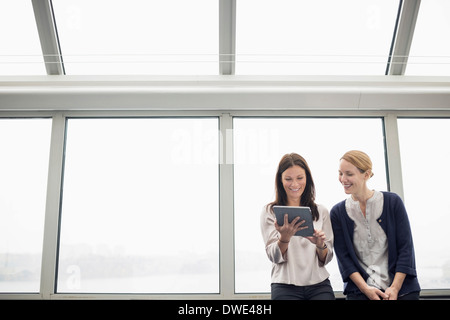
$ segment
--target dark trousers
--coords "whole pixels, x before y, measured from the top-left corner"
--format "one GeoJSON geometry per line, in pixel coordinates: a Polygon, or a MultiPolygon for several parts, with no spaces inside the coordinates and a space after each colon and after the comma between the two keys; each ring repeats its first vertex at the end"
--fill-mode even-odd
{"type": "Polygon", "coordinates": [[[335,300],[335,295],[330,283],[329,278],[324,281],[314,285],[304,286],[297,286],[288,284],[276,283],[271,283],[271,296],[272,300],[335,300]]]}
{"type": "MultiPolygon", "coordinates": [[[[419,300],[420,294],[420,292],[412,292],[398,297],[397,300],[419,300]]],[[[360,292],[356,293],[349,294],[346,296],[346,300],[369,300],[367,296],[360,292]]]]}

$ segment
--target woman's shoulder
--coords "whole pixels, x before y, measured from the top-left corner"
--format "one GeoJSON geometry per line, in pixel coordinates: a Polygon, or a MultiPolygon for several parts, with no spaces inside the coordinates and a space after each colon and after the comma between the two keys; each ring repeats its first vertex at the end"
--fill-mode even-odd
{"type": "Polygon", "coordinates": [[[403,202],[402,198],[396,193],[391,191],[381,191],[381,193],[383,196],[384,201],[385,201],[392,204],[393,205],[402,204],[403,202]]]}
{"type": "Polygon", "coordinates": [[[329,211],[327,207],[322,204],[318,203],[316,203],[317,208],[319,213],[319,216],[323,217],[325,216],[329,216],[329,211]]]}
{"type": "Polygon", "coordinates": [[[269,203],[265,205],[261,208],[261,214],[264,215],[270,214],[268,215],[274,215],[272,208],[272,203],[269,203]]]}
{"type": "Polygon", "coordinates": [[[345,209],[345,204],[347,199],[345,199],[341,201],[332,206],[331,210],[329,211],[331,212],[338,211],[344,209],[345,209]]]}
{"type": "Polygon", "coordinates": [[[380,191],[386,199],[387,198],[400,199],[400,197],[397,193],[390,191],[380,191]]]}

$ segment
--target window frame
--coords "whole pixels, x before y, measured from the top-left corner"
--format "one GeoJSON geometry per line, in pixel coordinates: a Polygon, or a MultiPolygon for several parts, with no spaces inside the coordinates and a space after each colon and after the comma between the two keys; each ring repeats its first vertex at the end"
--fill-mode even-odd
{"type": "MultiPolygon", "coordinates": [[[[377,175],[378,176],[384,175],[386,179],[386,186],[388,191],[390,190],[389,181],[389,168],[387,164],[387,147],[385,117],[373,114],[369,116],[349,114],[344,116],[342,112],[340,116],[334,115],[319,115],[321,116],[313,115],[301,116],[293,114],[287,115],[267,115],[263,116],[251,115],[237,115],[233,116],[233,120],[237,119],[242,120],[250,119],[251,120],[258,119],[256,120],[267,119],[273,120],[286,119],[292,119],[301,121],[310,119],[315,120],[350,120],[348,119],[357,120],[364,120],[368,119],[380,121],[380,130],[378,133],[382,138],[382,144],[384,155],[385,169],[384,173],[378,166],[377,175]]],[[[342,297],[342,284],[334,286],[332,281],[333,288],[337,297],[342,297]]],[[[256,294],[266,294],[268,293],[259,291],[255,292],[236,292],[236,285],[235,288],[235,295],[256,294]]],[[[235,238],[235,250],[239,245],[236,240],[236,224],[234,224],[233,230],[235,238]]],[[[326,206],[327,210],[331,210],[331,206],[325,205],[320,199],[319,203],[326,206]]],[[[320,185],[317,185],[317,177],[315,178],[316,190],[320,189],[320,185]]],[[[337,268],[336,260],[329,262],[328,266],[335,263],[337,268]]],[[[269,187],[272,188],[272,182],[273,178],[270,178],[270,183],[269,187]]],[[[338,168],[336,166],[336,175],[334,178],[337,182],[337,172],[338,168]]],[[[346,197],[343,193],[339,201],[346,197]]],[[[270,277],[270,271],[269,269],[266,275],[270,277]]],[[[233,213],[235,217],[238,212],[235,211],[233,213]]],[[[236,250],[234,253],[234,257],[236,260],[236,250]]],[[[235,262],[235,271],[237,270],[236,261],[235,262]]],[[[314,164],[309,161],[309,165],[311,166],[314,164]]],[[[268,198],[266,203],[271,202],[268,198]]],[[[262,254],[265,255],[265,253],[262,249],[262,254]]],[[[234,205],[236,208],[236,203],[234,200],[234,205]]],[[[335,254],[333,259],[337,259],[335,254]]],[[[338,193],[342,191],[338,189],[338,193]]],[[[262,238],[258,240],[261,242],[262,238]]],[[[251,141],[256,143],[255,141],[251,141]]]]}
{"type": "MultiPolygon", "coordinates": [[[[43,120],[50,121],[49,126],[50,124],[50,134],[51,136],[52,125],[51,120],[52,122],[52,118],[50,115],[34,114],[27,116],[22,115],[24,114],[8,114],[4,116],[0,113],[0,121],[5,120],[13,120],[11,121],[20,120],[30,121],[37,120],[43,120]]],[[[42,227],[42,236],[41,241],[45,236],[46,232],[45,231],[45,224],[44,220],[47,212],[46,202],[48,194],[48,182],[46,179],[45,185],[46,183],[45,193],[44,212],[42,212],[43,216],[42,227]]],[[[41,281],[43,258],[43,253],[44,249],[42,247],[40,260],[41,274],[39,278],[39,282],[43,282],[41,281]]],[[[44,176],[48,176],[50,172],[50,168],[46,167],[44,176]]],[[[9,292],[0,292],[0,297],[5,295],[7,296],[9,292]]],[[[21,295],[20,290],[12,294],[15,295],[21,295]]],[[[23,294],[32,295],[36,293],[32,292],[27,292],[23,294]]],[[[49,151],[52,143],[48,141],[49,145],[48,146],[49,151]]],[[[50,156],[48,156],[48,161],[50,161],[50,156]]],[[[13,256],[16,253],[12,252],[13,256]]],[[[41,292],[39,289],[37,293],[41,292]]]]}
{"type": "MultiPolygon", "coordinates": [[[[172,81],[163,78],[158,81],[151,77],[132,81],[114,82],[114,78],[85,78],[71,82],[71,77],[62,79],[20,78],[9,79],[0,91],[3,97],[0,101],[0,117],[52,117],[52,126],[43,249],[40,294],[0,294],[1,298],[14,299],[187,299],[269,299],[271,294],[235,294],[234,289],[234,249],[233,228],[234,224],[233,197],[233,143],[232,139],[233,117],[243,116],[352,117],[379,117],[384,118],[390,190],[403,196],[397,122],[397,117],[450,117],[450,108],[445,104],[450,94],[450,89],[443,78],[367,79],[361,82],[361,77],[333,78],[311,78],[300,82],[291,78],[264,78],[247,82],[239,77],[224,80],[215,78],[172,81]],[[55,283],[60,199],[65,133],[65,121],[67,117],[189,117],[208,116],[219,117],[219,129],[221,133],[219,175],[220,293],[212,295],[195,295],[173,294],[168,295],[126,294],[55,294],[55,283]],[[279,101],[279,108],[273,101],[279,101]]],[[[421,296],[427,298],[450,296],[450,289],[423,290],[421,296]]],[[[337,298],[343,298],[341,291],[336,291],[337,298]]]]}
{"type": "MultiPolygon", "coordinates": [[[[70,120],[98,120],[102,121],[115,120],[163,120],[202,120],[204,119],[217,121],[217,130],[219,123],[219,116],[181,116],[151,115],[138,115],[134,116],[126,115],[103,115],[94,116],[68,116],[64,117],[65,124],[64,137],[64,154],[63,158],[60,194],[59,215],[57,247],[58,247],[56,264],[57,264],[55,276],[55,294],[64,294],[68,295],[75,294],[79,294],[75,291],[66,291],[57,287],[61,287],[61,282],[58,283],[59,270],[58,266],[61,266],[61,262],[59,258],[61,242],[61,221],[64,215],[63,206],[65,170],[66,160],[67,136],[70,130],[70,120]]],[[[136,295],[145,295],[147,294],[152,296],[165,295],[174,295],[174,293],[155,292],[143,293],[123,292],[117,294],[125,296],[136,295]]],[[[191,295],[201,294],[210,295],[218,295],[218,293],[202,293],[188,292],[182,294],[191,295]]],[[[213,226],[219,230],[219,202],[217,202],[217,225],[213,226]]],[[[96,294],[91,292],[78,292],[83,295],[96,294]]],[[[217,144],[218,152],[220,140],[218,139],[217,144]]],[[[216,277],[220,278],[219,269],[216,277]]],[[[220,253],[220,248],[218,248],[219,254],[218,252],[217,259],[220,253]]],[[[106,292],[101,294],[112,295],[106,292]]],[[[217,163],[219,166],[219,159],[217,159],[217,163]]],[[[219,189],[217,195],[219,198],[219,189]]],[[[220,288],[218,285],[218,289],[220,292],[220,288]]]]}

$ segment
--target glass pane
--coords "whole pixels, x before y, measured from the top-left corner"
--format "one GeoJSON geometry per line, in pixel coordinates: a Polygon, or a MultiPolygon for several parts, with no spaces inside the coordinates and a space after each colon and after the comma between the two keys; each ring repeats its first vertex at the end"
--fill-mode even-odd
{"type": "Polygon", "coordinates": [[[399,119],[398,122],[405,204],[408,211],[414,239],[418,277],[422,289],[450,289],[450,253],[437,244],[441,244],[446,248],[448,232],[448,226],[450,222],[450,187],[448,183],[450,174],[447,169],[450,162],[450,149],[447,144],[450,139],[450,119],[399,119]]]}
{"type": "MultiPolygon", "coordinates": [[[[270,292],[271,264],[266,254],[259,224],[261,211],[266,204],[274,200],[274,185],[276,169],[282,156],[287,153],[296,152],[305,158],[311,169],[317,192],[316,202],[326,206],[329,211],[335,204],[347,198],[338,180],[339,159],[348,150],[359,149],[368,153],[372,160],[375,174],[369,183],[369,187],[380,190],[387,190],[383,129],[382,119],[376,118],[343,119],[338,118],[234,118],[234,168],[235,226],[236,292],[270,292]],[[349,137],[349,131],[359,133],[349,137]],[[325,131],[331,134],[317,134],[325,131]]],[[[326,266],[330,274],[330,280],[335,291],[343,291],[343,284],[335,258],[326,266]]]]}
{"type": "Polygon", "coordinates": [[[65,66],[66,74],[149,74],[153,75],[194,74],[218,74],[218,1],[204,0],[131,0],[127,1],[111,0],[53,0],[54,9],[65,66]]]}
{"type": "Polygon", "coordinates": [[[48,172],[51,125],[51,119],[0,119],[0,148],[1,152],[0,165],[0,292],[10,292],[36,293],[40,291],[41,262],[48,172]]]}
{"type": "Polygon", "coordinates": [[[374,1],[348,0],[339,1],[331,0],[320,1],[298,0],[247,0],[237,2],[236,51],[236,74],[327,75],[384,75],[395,25],[399,2],[391,0],[374,1]]]}
{"type": "Polygon", "coordinates": [[[39,40],[36,23],[32,6],[32,2],[28,0],[2,0],[0,3],[0,38],[0,75],[45,75],[46,71],[39,40]]]}
{"type": "Polygon", "coordinates": [[[60,237],[60,244],[57,292],[110,293],[219,293],[218,160],[218,120],[214,118],[184,119],[156,118],[134,119],[68,119],[60,237]]]}
{"type": "Polygon", "coordinates": [[[405,74],[410,75],[450,76],[450,44],[447,40],[450,33],[450,1],[446,0],[430,0],[421,2],[420,7],[410,51],[410,55],[408,59],[408,64],[406,68],[405,74]]]}

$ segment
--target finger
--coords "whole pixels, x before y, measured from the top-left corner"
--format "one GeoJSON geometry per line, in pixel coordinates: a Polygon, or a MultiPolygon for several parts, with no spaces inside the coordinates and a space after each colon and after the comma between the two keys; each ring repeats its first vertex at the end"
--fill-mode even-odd
{"type": "Polygon", "coordinates": [[[284,225],[287,225],[288,223],[288,216],[287,212],[284,216],[284,225]]]}
{"type": "Polygon", "coordinates": [[[281,226],[279,225],[276,219],[275,218],[274,225],[277,231],[278,230],[279,230],[281,226]]]}
{"type": "Polygon", "coordinates": [[[318,238],[323,239],[324,241],[326,240],[326,236],[324,232],[323,231],[314,229],[314,236],[318,238]]]}
{"type": "Polygon", "coordinates": [[[303,222],[305,221],[303,221],[298,223],[294,226],[296,231],[302,230],[308,228],[308,226],[303,226],[303,222]]]}
{"type": "Polygon", "coordinates": [[[291,221],[291,225],[296,226],[299,222],[300,217],[296,217],[291,221]]]}
{"type": "Polygon", "coordinates": [[[309,228],[306,226],[302,226],[304,227],[299,227],[295,229],[295,232],[303,230],[309,228]]]}
{"type": "Polygon", "coordinates": [[[308,236],[304,238],[308,239],[312,244],[313,244],[317,246],[317,238],[313,236],[308,236]]]}
{"type": "Polygon", "coordinates": [[[389,295],[378,289],[376,289],[376,292],[378,296],[384,299],[390,298],[389,297],[389,295]]]}

